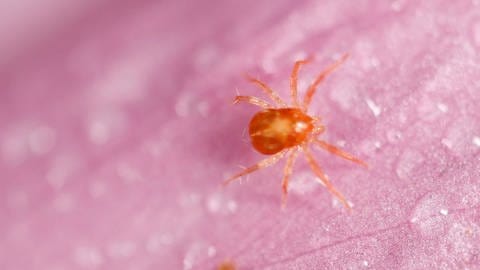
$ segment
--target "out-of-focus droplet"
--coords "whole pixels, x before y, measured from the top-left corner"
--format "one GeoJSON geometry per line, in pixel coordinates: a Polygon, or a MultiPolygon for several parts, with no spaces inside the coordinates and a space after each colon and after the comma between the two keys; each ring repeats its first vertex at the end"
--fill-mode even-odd
{"type": "Polygon", "coordinates": [[[472,139],[473,144],[474,144],[479,147],[480,147],[480,137],[476,136],[472,139]]]}
{"type": "Polygon", "coordinates": [[[439,111],[440,110],[442,112],[446,113],[448,110],[448,106],[446,104],[442,103],[437,103],[437,107],[439,111]]]}
{"type": "Polygon", "coordinates": [[[70,212],[73,208],[75,204],[75,202],[73,196],[69,194],[65,193],[60,193],[53,201],[53,206],[55,210],[59,212],[64,213],[70,212]]]}
{"type": "Polygon", "coordinates": [[[28,136],[28,141],[31,152],[35,154],[40,155],[47,153],[52,149],[55,143],[56,136],[54,130],[46,126],[36,127],[28,136]]]}
{"type": "Polygon", "coordinates": [[[228,198],[224,195],[220,193],[214,193],[209,196],[206,203],[207,209],[210,213],[215,214],[226,214],[234,212],[236,210],[237,206],[236,202],[228,198]]]}
{"type": "Polygon", "coordinates": [[[103,257],[101,253],[98,248],[91,246],[77,246],[74,251],[73,258],[76,263],[82,267],[84,267],[90,269],[94,269],[100,266],[103,262],[103,257]]]}
{"type": "Polygon", "coordinates": [[[135,243],[131,241],[116,241],[109,244],[107,249],[108,253],[108,255],[114,258],[126,258],[131,257],[134,253],[136,251],[137,247],[135,243]]]}

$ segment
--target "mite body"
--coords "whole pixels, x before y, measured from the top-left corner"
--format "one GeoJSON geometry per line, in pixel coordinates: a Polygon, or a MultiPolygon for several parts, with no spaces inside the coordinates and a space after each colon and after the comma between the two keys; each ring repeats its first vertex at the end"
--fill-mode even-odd
{"type": "Polygon", "coordinates": [[[255,114],[250,122],[249,128],[248,130],[253,147],[259,152],[266,155],[272,155],[278,153],[284,149],[300,145],[305,141],[314,128],[314,119],[296,108],[282,108],[280,109],[266,109],[255,114]]]}
{"type": "Polygon", "coordinates": [[[286,155],[288,156],[284,170],[282,185],[283,194],[281,206],[285,206],[288,189],[288,184],[292,169],[299,152],[303,153],[308,163],[320,182],[337,198],[341,201],[345,207],[350,209],[350,205],[342,194],[336,190],[315,160],[310,150],[312,145],[319,147],[345,159],[367,167],[367,164],[350,154],[318,138],[325,129],[319,118],[308,114],[308,108],[317,87],[326,77],[336,69],[348,58],[347,54],[321,72],[307,90],[303,102],[299,102],[297,95],[297,75],[300,67],[309,61],[303,60],[295,62],[290,78],[291,105],[287,105],[274,91],[261,81],[251,77],[246,77],[249,81],[260,87],[270,98],[274,104],[252,96],[237,96],[233,103],[246,102],[263,108],[254,115],[249,124],[249,134],[253,148],[261,153],[270,156],[226,180],[225,185],[245,175],[274,164],[286,155]]]}

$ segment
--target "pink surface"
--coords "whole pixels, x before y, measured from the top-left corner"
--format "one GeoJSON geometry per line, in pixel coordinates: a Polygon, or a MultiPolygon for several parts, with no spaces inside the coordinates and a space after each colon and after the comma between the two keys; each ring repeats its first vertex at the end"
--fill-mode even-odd
{"type": "Polygon", "coordinates": [[[27,12],[21,8],[1,12],[11,27],[1,26],[0,32],[0,105],[0,269],[212,269],[220,262],[231,257],[241,269],[480,269],[480,120],[479,116],[480,92],[480,1],[373,1],[271,1],[257,0],[235,1],[101,1],[51,1],[41,7],[25,0],[18,5],[32,8],[27,12]],[[301,72],[300,86],[303,91],[315,74],[343,53],[350,52],[350,59],[320,87],[311,108],[322,117],[328,128],[324,138],[363,158],[372,168],[367,170],[318,150],[316,156],[333,182],[354,205],[349,214],[315,179],[302,158],[295,167],[287,209],[280,210],[282,164],[256,173],[224,190],[218,187],[225,178],[262,158],[252,150],[244,131],[256,107],[230,104],[236,92],[262,96],[259,90],[241,78],[245,71],[262,79],[288,98],[288,75],[295,60],[312,54],[316,60],[301,72]]]}

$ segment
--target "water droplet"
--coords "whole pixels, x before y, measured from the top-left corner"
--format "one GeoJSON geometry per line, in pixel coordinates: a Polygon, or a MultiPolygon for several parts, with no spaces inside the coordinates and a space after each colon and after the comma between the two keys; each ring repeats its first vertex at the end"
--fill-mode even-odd
{"type": "Polygon", "coordinates": [[[465,220],[454,222],[450,225],[444,241],[441,250],[451,262],[454,265],[461,265],[465,267],[471,266],[475,267],[479,265],[480,259],[478,256],[478,251],[480,248],[480,228],[473,222],[465,220]]]}
{"type": "Polygon", "coordinates": [[[386,135],[387,137],[387,141],[390,143],[395,143],[399,142],[402,138],[402,134],[398,131],[394,130],[389,130],[386,135]]]}
{"type": "Polygon", "coordinates": [[[211,251],[211,245],[205,245],[207,244],[200,242],[198,242],[191,245],[190,246],[184,257],[183,263],[184,269],[184,270],[188,270],[193,268],[196,265],[207,259],[209,256],[209,251],[211,251]]]}
{"type": "Polygon", "coordinates": [[[213,246],[211,246],[209,247],[207,252],[209,257],[211,257],[215,256],[215,255],[217,252],[215,247],[213,246]]]}
{"type": "Polygon", "coordinates": [[[220,193],[215,193],[211,195],[210,195],[207,200],[207,208],[210,213],[217,214],[226,214],[234,212],[236,210],[237,206],[236,202],[230,199],[229,199],[224,195],[220,193]]]}
{"type": "Polygon", "coordinates": [[[108,245],[108,253],[111,257],[118,258],[124,258],[131,257],[136,250],[136,245],[134,242],[128,241],[117,241],[119,242],[114,242],[108,245]]]}
{"type": "Polygon", "coordinates": [[[150,236],[149,236],[147,240],[146,247],[147,251],[151,253],[155,253],[159,251],[162,247],[166,247],[171,244],[173,243],[173,238],[170,234],[155,233],[150,236]]]}
{"type": "Polygon", "coordinates": [[[418,202],[413,211],[410,221],[422,234],[427,235],[437,235],[441,234],[444,230],[445,224],[445,219],[440,213],[438,209],[444,209],[445,202],[445,198],[440,194],[430,193],[425,196],[418,202]]]}
{"type": "Polygon", "coordinates": [[[55,143],[55,132],[51,128],[44,126],[35,128],[28,136],[28,141],[30,149],[34,154],[41,155],[49,152],[53,147],[55,143]]]}
{"type": "Polygon", "coordinates": [[[126,183],[133,183],[141,181],[145,180],[144,179],[139,170],[138,170],[131,165],[127,163],[121,163],[116,166],[116,172],[119,177],[126,183]]]}
{"type": "Polygon", "coordinates": [[[87,268],[96,268],[100,266],[101,265],[103,261],[103,257],[99,250],[95,247],[89,246],[79,246],[75,248],[73,256],[75,262],[81,266],[87,268]]]}
{"type": "Polygon", "coordinates": [[[105,183],[101,181],[93,181],[90,185],[89,187],[90,195],[95,198],[99,198],[100,197],[106,193],[107,189],[106,183],[105,183]]]}
{"type": "Polygon", "coordinates": [[[202,72],[206,72],[205,68],[206,70],[211,65],[218,59],[217,54],[218,56],[218,49],[213,44],[209,44],[205,46],[204,46],[197,50],[197,51],[193,57],[193,62],[195,66],[196,69],[202,72]]]}
{"type": "Polygon", "coordinates": [[[441,212],[439,213],[445,216],[448,215],[449,212],[448,209],[442,209],[438,212],[441,212]]]}
{"type": "Polygon", "coordinates": [[[407,179],[411,176],[411,172],[418,166],[423,163],[424,159],[423,155],[417,151],[413,149],[406,149],[401,155],[396,168],[396,172],[399,178],[403,179],[407,179]]]}
{"type": "Polygon", "coordinates": [[[10,164],[15,165],[19,164],[25,160],[29,152],[29,148],[27,143],[25,139],[25,134],[20,130],[13,130],[15,131],[8,132],[6,136],[4,136],[1,147],[2,154],[3,158],[6,162],[10,164]]]}
{"type": "Polygon", "coordinates": [[[473,41],[475,46],[480,46],[480,20],[477,20],[473,22],[471,26],[471,32],[473,41]]]}
{"type": "Polygon", "coordinates": [[[204,100],[197,102],[197,110],[200,115],[204,117],[205,117],[209,116],[210,108],[210,104],[206,101],[202,101],[204,100]]]}
{"type": "Polygon", "coordinates": [[[376,118],[377,117],[381,114],[381,107],[377,105],[374,101],[370,99],[366,99],[366,102],[368,106],[376,118]]]}
{"type": "Polygon", "coordinates": [[[396,0],[391,3],[391,7],[393,11],[398,12],[402,10],[404,8],[405,2],[404,0],[396,0]]]}
{"type": "Polygon", "coordinates": [[[90,123],[89,130],[89,137],[92,142],[96,144],[103,144],[107,142],[110,136],[110,131],[107,125],[97,120],[98,121],[93,121],[90,123]]]}
{"type": "Polygon", "coordinates": [[[118,134],[123,132],[127,127],[127,120],[125,115],[121,111],[111,110],[105,110],[107,111],[96,112],[89,120],[87,128],[87,133],[90,141],[97,145],[101,145],[107,143],[113,136],[117,136],[118,134]]]}
{"type": "Polygon", "coordinates": [[[74,199],[72,195],[65,193],[63,193],[59,195],[53,200],[53,206],[56,211],[63,213],[70,212],[73,208],[75,203],[74,199]]]}
{"type": "Polygon", "coordinates": [[[448,106],[442,103],[437,103],[437,107],[439,111],[440,109],[440,111],[445,113],[446,112],[448,111],[448,106]]]}
{"type": "Polygon", "coordinates": [[[311,192],[316,188],[318,187],[318,182],[311,173],[311,172],[306,171],[302,171],[302,172],[295,173],[292,177],[290,182],[289,185],[289,191],[296,194],[300,194],[302,195],[311,192]]]}
{"type": "Polygon", "coordinates": [[[81,161],[75,156],[67,154],[57,156],[53,161],[52,165],[46,174],[46,180],[53,188],[58,190],[62,188],[66,183],[69,178],[80,165],[81,161]]]}
{"type": "Polygon", "coordinates": [[[472,140],[473,144],[477,145],[476,146],[480,147],[480,137],[476,136],[474,136],[474,138],[472,140]]]}

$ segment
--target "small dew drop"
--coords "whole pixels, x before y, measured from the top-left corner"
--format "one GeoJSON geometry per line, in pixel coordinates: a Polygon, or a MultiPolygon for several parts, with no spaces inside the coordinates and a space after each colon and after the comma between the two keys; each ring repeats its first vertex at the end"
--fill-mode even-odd
{"type": "Polygon", "coordinates": [[[75,203],[73,198],[72,195],[64,193],[62,193],[53,200],[53,208],[59,212],[64,213],[70,212],[73,208],[75,203]]]}
{"type": "Polygon", "coordinates": [[[126,183],[133,183],[138,182],[143,180],[143,178],[140,172],[135,168],[129,164],[125,163],[122,163],[117,165],[116,171],[118,176],[126,183]]]}
{"type": "Polygon", "coordinates": [[[437,103],[437,107],[439,111],[440,110],[442,112],[446,113],[448,110],[448,106],[442,103],[437,103]]]}
{"type": "Polygon", "coordinates": [[[472,24],[472,32],[473,40],[476,46],[480,46],[480,21],[478,20],[472,24]]]}
{"type": "Polygon", "coordinates": [[[228,208],[231,213],[232,211],[232,213],[236,211],[238,206],[237,207],[237,203],[235,201],[231,200],[230,200],[227,205],[228,208]]]}
{"type": "Polygon", "coordinates": [[[208,249],[207,253],[209,257],[211,257],[215,256],[215,255],[217,252],[215,247],[214,246],[210,246],[208,249]]]}
{"type": "Polygon", "coordinates": [[[229,199],[224,195],[217,193],[213,193],[215,194],[210,195],[207,200],[206,205],[208,211],[213,214],[224,214],[233,213],[237,209],[237,205],[235,201],[229,199]]]}
{"type": "Polygon", "coordinates": [[[192,193],[186,193],[180,194],[178,201],[180,206],[184,208],[186,208],[197,207],[201,201],[202,197],[200,194],[191,192],[192,193]]]}
{"type": "Polygon", "coordinates": [[[200,71],[204,71],[218,59],[217,54],[218,56],[218,48],[217,48],[212,44],[208,44],[198,49],[193,58],[193,62],[195,66],[196,69],[200,71]]]}
{"type": "Polygon", "coordinates": [[[48,153],[53,147],[55,143],[55,132],[51,128],[44,126],[35,129],[29,134],[28,138],[28,142],[31,152],[35,154],[40,155],[48,153]]]}
{"type": "Polygon", "coordinates": [[[479,147],[480,147],[480,137],[476,136],[472,139],[473,144],[474,144],[479,147]]]}
{"type": "Polygon", "coordinates": [[[310,192],[314,190],[318,185],[318,184],[317,180],[313,178],[311,174],[308,172],[299,172],[292,176],[289,187],[290,192],[302,195],[310,192]]]}
{"type": "Polygon", "coordinates": [[[401,155],[397,164],[396,168],[396,172],[397,176],[401,179],[409,179],[414,169],[416,168],[424,162],[424,159],[423,155],[419,152],[413,149],[405,149],[403,153],[401,155]]]}
{"type": "Polygon", "coordinates": [[[216,253],[216,249],[210,245],[200,242],[198,242],[191,245],[185,254],[183,262],[184,270],[188,270],[193,268],[196,265],[205,260],[209,257],[211,257],[209,254],[212,252],[216,253]]]}
{"type": "Polygon", "coordinates": [[[444,194],[430,193],[432,194],[426,194],[417,204],[413,209],[410,221],[419,232],[425,235],[437,235],[443,230],[446,223],[442,221],[444,217],[443,217],[441,212],[444,208],[441,206],[445,205],[445,199],[444,194]]]}
{"type": "Polygon", "coordinates": [[[208,117],[210,110],[210,106],[208,102],[206,101],[199,101],[197,105],[197,110],[199,114],[203,117],[208,117]]]}
{"type": "Polygon", "coordinates": [[[92,118],[88,119],[87,126],[87,134],[90,141],[94,144],[98,145],[102,145],[108,143],[110,139],[116,137],[126,129],[128,125],[127,119],[125,115],[122,111],[112,110],[111,109],[105,111],[97,112],[93,114],[92,118]]]}
{"type": "Polygon", "coordinates": [[[2,155],[5,161],[9,163],[14,165],[19,164],[26,159],[28,155],[29,149],[28,145],[24,137],[24,135],[19,132],[15,132],[3,139],[1,147],[2,155]]]}
{"type": "Polygon", "coordinates": [[[90,184],[89,189],[90,195],[94,198],[98,198],[105,194],[107,189],[106,184],[103,182],[99,181],[95,181],[90,184]]]}
{"type": "Polygon", "coordinates": [[[273,58],[270,56],[266,56],[268,57],[264,57],[264,59],[262,63],[262,67],[265,72],[268,73],[274,73],[277,68],[277,67],[274,62],[273,58]]]}
{"type": "Polygon", "coordinates": [[[400,141],[402,138],[402,134],[399,132],[395,130],[389,130],[386,135],[387,137],[388,142],[392,143],[396,143],[400,141]]]}
{"type": "Polygon", "coordinates": [[[66,155],[61,155],[55,158],[52,163],[53,163],[50,168],[47,172],[45,177],[47,181],[53,188],[58,190],[62,188],[67,182],[70,177],[74,172],[81,164],[81,162],[78,157],[68,154],[66,155]]]}
{"type": "Polygon", "coordinates": [[[366,102],[368,106],[376,118],[377,117],[381,114],[381,107],[377,105],[374,101],[370,99],[366,99],[366,102]]]}
{"type": "Polygon", "coordinates": [[[341,147],[345,147],[346,143],[346,141],[344,140],[338,140],[337,143],[338,146],[341,147]]]}
{"type": "Polygon", "coordinates": [[[103,261],[103,257],[99,250],[95,247],[85,246],[80,246],[76,248],[75,248],[73,256],[74,261],[79,265],[86,268],[95,268],[99,267],[102,263],[103,261]]]}
{"type": "Polygon", "coordinates": [[[93,121],[90,125],[88,131],[90,140],[97,145],[104,144],[107,142],[110,136],[110,131],[108,127],[103,123],[99,121],[93,121]]]}
{"type": "Polygon", "coordinates": [[[448,215],[449,212],[448,209],[441,209],[440,211],[440,215],[441,214],[445,216],[448,215]]]}
{"type": "Polygon", "coordinates": [[[361,263],[366,267],[369,265],[369,262],[365,260],[361,263]]]}
{"type": "Polygon", "coordinates": [[[374,145],[377,149],[381,148],[382,144],[380,143],[382,142],[376,141],[375,140],[374,145]]]}
{"type": "Polygon", "coordinates": [[[447,148],[452,149],[453,145],[451,141],[445,138],[441,140],[441,143],[447,147],[447,148]]]}
{"type": "Polygon", "coordinates": [[[167,234],[154,233],[148,237],[146,244],[146,250],[151,253],[155,253],[161,249],[162,247],[166,247],[171,244],[173,243],[173,238],[171,235],[167,234]]]}
{"type": "Polygon", "coordinates": [[[404,5],[404,2],[401,0],[396,0],[398,1],[394,1],[391,3],[391,7],[393,11],[398,12],[402,10],[404,5]]]}
{"type": "Polygon", "coordinates": [[[118,241],[120,242],[115,242],[110,244],[108,247],[108,253],[111,257],[118,258],[124,258],[131,257],[136,250],[136,245],[134,242],[126,241],[118,241]]]}

